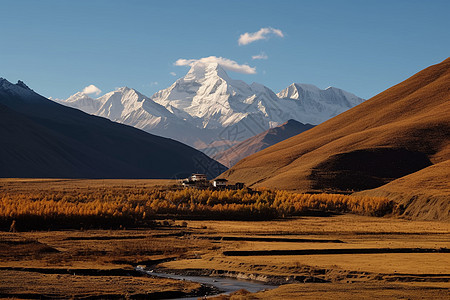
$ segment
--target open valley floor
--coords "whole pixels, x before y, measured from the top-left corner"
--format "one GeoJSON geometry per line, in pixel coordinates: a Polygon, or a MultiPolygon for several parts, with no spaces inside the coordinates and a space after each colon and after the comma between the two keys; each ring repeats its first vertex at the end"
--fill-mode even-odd
{"type": "Polygon", "coordinates": [[[11,233],[0,232],[0,293],[1,297],[26,298],[138,298],[147,297],[163,299],[192,296],[197,297],[219,293],[217,289],[211,286],[188,281],[151,276],[151,272],[171,274],[224,277],[255,281],[280,287],[250,294],[242,290],[230,294],[218,296],[223,299],[284,299],[289,298],[322,299],[350,298],[371,299],[375,298],[444,299],[449,296],[450,280],[449,266],[450,262],[450,224],[442,222],[416,221],[392,218],[376,218],[347,214],[327,217],[300,217],[284,220],[262,221],[197,221],[169,220],[159,227],[151,229],[32,231],[11,233]],[[148,270],[144,275],[139,269],[148,270]]]}

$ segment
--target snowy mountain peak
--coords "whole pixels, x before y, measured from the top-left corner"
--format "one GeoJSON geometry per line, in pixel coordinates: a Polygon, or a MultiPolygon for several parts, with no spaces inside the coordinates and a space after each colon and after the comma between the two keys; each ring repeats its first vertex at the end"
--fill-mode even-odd
{"type": "Polygon", "coordinates": [[[202,147],[218,141],[232,144],[284,123],[291,118],[303,123],[318,124],[364,101],[350,93],[331,87],[324,90],[309,84],[293,83],[277,95],[270,88],[258,83],[248,84],[244,81],[231,79],[219,63],[195,62],[185,76],[177,80],[169,87],[159,91],[149,98],[135,90],[127,87],[121,87],[94,100],[86,95],[78,93],[70,98],[78,98],[75,102],[63,101],[67,105],[151,132],[180,140],[193,146],[202,147]]]}
{"type": "Polygon", "coordinates": [[[65,100],[55,99],[51,99],[54,101],[58,103],[63,105],[68,106],[79,109],[87,113],[91,114],[95,114],[95,113],[99,108],[101,104],[97,99],[94,99],[90,97],[86,94],[82,92],[77,92],[65,100]]]}
{"type": "Polygon", "coordinates": [[[96,99],[91,98],[86,94],[82,92],[78,92],[65,100],[52,100],[61,104],[82,110],[87,113],[105,117],[111,120],[126,124],[149,131],[168,127],[170,125],[182,123],[165,108],[139,92],[133,88],[125,87],[120,87],[96,99]]]}
{"type": "Polygon", "coordinates": [[[135,89],[127,87],[128,86],[124,86],[124,87],[117,88],[116,91],[116,92],[125,93],[130,92],[134,92],[138,93],[135,89]]]}
{"type": "Polygon", "coordinates": [[[297,83],[293,83],[277,94],[279,98],[283,98],[298,99],[301,97],[302,93],[306,93],[305,92],[318,94],[320,90],[317,86],[311,84],[297,83]]]}
{"type": "Polygon", "coordinates": [[[77,101],[80,99],[93,99],[86,94],[82,92],[78,92],[72,95],[64,101],[70,102],[77,101]]]}
{"type": "Polygon", "coordinates": [[[363,102],[365,99],[360,98],[353,94],[338,88],[332,87],[331,86],[323,90],[314,85],[310,84],[293,83],[289,86],[277,94],[278,98],[293,99],[298,100],[305,103],[310,103],[315,102],[323,105],[327,105],[336,106],[336,111],[338,111],[340,106],[341,113],[342,112],[347,109],[355,106],[363,102]]]}
{"type": "Polygon", "coordinates": [[[184,81],[197,81],[197,82],[219,77],[225,80],[230,80],[229,76],[223,68],[217,63],[213,63],[195,62],[191,67],[188,73],[181,79],[184,81]]]}
{"type": "Polygon", "coordinates": [[[11,95],[22,97],[22,96],[28,100],[29,100],[33,98],[38,95],[23,82],[19,80],[16,85],[3,78],[0,78],[0,91],[4,92],[11,95]]]}
{"type": "Polygon", "coordinates": [[[275,94],[268,89],[260,85],[254,84],[255,90],[245,82],[231,79],[223,68],[217,63],[211,63],[195,62],[185,77],[179,79],[167,89],[159,91],[152,96],[152,100],[164,106],[178,117],[184,120],[189,120],[196,126],[201,128],[216,129],[236,124],[255,111],[264,111],[260,100],[255,102],[257,96],[265,94],[261,99],[278,99],[275,94]]]}

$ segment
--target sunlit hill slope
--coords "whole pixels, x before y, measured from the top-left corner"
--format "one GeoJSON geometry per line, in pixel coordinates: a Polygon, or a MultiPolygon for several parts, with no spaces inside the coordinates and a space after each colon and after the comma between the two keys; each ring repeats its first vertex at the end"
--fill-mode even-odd
{"type": "MultiPolygon", "coordinates": [[[[439,176],[432,179],[448,187],[449,165],[445,163],[450,157],[450,58],[440,63],[429,67],[361,104],[307,131],[243,159],[232,168],[222,175],[232,181],[242,181],[249,185],[309,191],[314,190],[355,191],[376,188],[394,180],[423,169],[432,166],[439,176]]],[[[408,185],[403,184],[404,189],[408,189],[408,185]]]]}

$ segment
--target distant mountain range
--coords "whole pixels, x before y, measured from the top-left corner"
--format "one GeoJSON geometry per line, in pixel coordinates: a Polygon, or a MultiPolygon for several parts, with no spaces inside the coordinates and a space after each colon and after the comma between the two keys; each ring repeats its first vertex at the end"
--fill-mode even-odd
{"type": "Polygon", "coordinates": [[[213,158],[227,167],[231,167],[244,158],[275,144],[292,137],[314,127],[314,125],[308,124],[303,124],[292,119],[279,126],[272,128],[231,147],[224,151],[220,152],[213,156],[213,158]]]}
{"type": "Polygon", "coordinates": [[[449,166],[450,154],[450,58],[441,63],[430,67],[353,108],[311,129],[250,156],[240,161],[233,167],[221,175],[233,182],[239,181],[254,187],[266,187],[304,191],[356,191],[365,190],[362,195],[388,196],[398,200],[400,210],[404,210],[407,216],[450,220],[450,170],[449,166]]]}
{"type": "MultiPolygon", "coordinates": [[[[4,79],[0,78],[0,177],[72,178],[177,178],[184,177],[194,172],[206,173],[212,179],[227,169],[201,152],[174,140],[153,135],[138,129],[85,113],[79,110],[60,105],[37,94],[20,81],[15,85],[4,79]]],[[[78,97],[76,102],[86,108],[90,105],[92,110],[102,107],[106,108],[109,102],[111,109],[116,102],[121,102],[121,94],[137,97],[142,97],[134,92],[123,89],[119,92],[106,96],[102,99],[103,105],[98,104],[87,97],[78,97]]],[[[137,105],[142,102],[137,98],[133,103],[137,105]]],[[[163,113],[165,108],[155,104],[163,113]]],[[[116,113],[112,109],[109,113],[116,113]]]]}
{"type": "Polygon", "coordinates": [[[80,92],[64,100],[54,100],[59,103],[82,110],[88,113],[105,117],[111,120],[133,126],[149,132],[178,140],[202,150],[210,156],[255,135],[293,119],[303,123],[318,124],[347,110],[365,101],[352,94],[333,87],[322,90],[312,85],[295,83],[277,94],[265,86],[255,83],[249,85],[243,81],[231,79],[222,67],[216,63],[206,64],[197,61],[184,77],[177,80],[168,88],[155,93],[152,97],[146,97],[134,89],[123,87],[94,99],[80,92]]]}

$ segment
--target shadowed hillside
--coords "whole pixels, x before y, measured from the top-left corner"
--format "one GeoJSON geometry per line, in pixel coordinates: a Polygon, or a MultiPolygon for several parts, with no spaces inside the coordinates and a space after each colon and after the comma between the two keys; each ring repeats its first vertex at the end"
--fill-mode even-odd
{"type": "Polygon", "coordinates": [[[0,177],[99,178],[172,178],[185,176],[193,172],[205,172],[212,178],[226,169],[221,165],[195,149],[173,140],[156,136],[128,126],[112,122],[106,119],[86,114],[78,110],[63,106],[38,95],[21,82],[13,84],[4,79],[0,79],[0,177]]]}
{"type": "Polygon", "coordinates": [[[378,188],[359,192],[354,194],[358,195],[386,197],[399,203],[399,213],[408,218],[423,219],[432,219],[437,220],[450,221],[450,159],[446,161],[436,164],[404,177],[400,178],[378,188]]]}
{"type": "Polygon", "coordinates": [[[434,164],[444,162],[450,158],[450,58],[441,63],[430,67],[418,73],[401,83],[377,95],[356,107],[305,132],[266,149],[244,159],[222,175],[232,181],[242,181],[249,185],[275,187],[280,189],[354,191],[377,187],[396,179],[434,164]]]}

